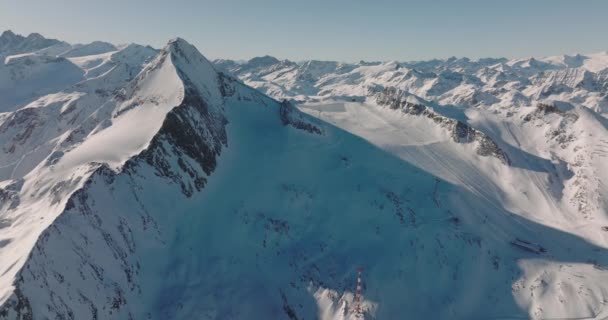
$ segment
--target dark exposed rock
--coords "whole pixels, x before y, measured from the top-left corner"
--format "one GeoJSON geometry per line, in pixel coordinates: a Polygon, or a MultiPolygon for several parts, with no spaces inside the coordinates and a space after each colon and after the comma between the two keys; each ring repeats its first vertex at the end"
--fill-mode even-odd
{"type": "Polygon", "coordinates": [[[279,114],[280,118],[283,125],[290,125],[298,129],[306,131],[312,133],[321,135],[322,133],[321,129],[310,122],[306,117],[306,116],[296,109],[291,103],[286,100],[280,103],[279,114]]]}
{"type": "Polygon", "coordinates": [[[537,120],[541,123],[549,123],[548,115],[555,114],[559,116],[559,121],[556,127],[553,127],[548,130],[546,134],[547,139],[556,141],[562,148],[565,148],[577,138],[570,128],[578,120],[579,116],[572,112],[565,112],[559,109],[557,106],[538,102],[536,110],[524,116],[523,120],[527,122],[537,120]]]}
{"type": "MultiPolygon", "coordinates": [[[[139,167],[150,166],[158,176],[166,179],[177,186],[185,196],[190,197],[205,186],[207,176],[215,170],[222,147],[227,145],[226,120],[222,111],[222,105],[210,105],[184,74],[180,74],[184,83],[185,92],[181,104],[172,109],[165,117],[163,124],[146,149],[126,162],[122,172],[117,172],[102,164],[90,164],[94,171],[81,188],[70,196],[59,219],[43,232],[23,269],[19,273],[20,277],[28,276],[28,283],[36,283],[50,300],[49,313],[54,314],[57,319],[74,319],[74,311],[61,298],[55,294],[52,285],[64,285],[62,270],[56,270],[51,266],[40,267],[46,260],[45,244],[50,237],[57,241],[70,225],[60,222],[66,219],[79,219],[81,228],[87,227],[91,230],[86,234],[83,243],[74,242],[73,255],[75,259],[75,265],[82,280],[92,277],[104,285],[101,289],[111,298],[106,301],[98,301],[80,292],[77,286],[61,289],[66,290],[90,311],[90,319],[113,317],[122,314],[132,318],[130,311],[126,308],[128,296],[141,289],[137,281],[139,269],[138,261],[133,259],[136,248],[133,240],[132,223],[123,218],[119,224],[112,226],[104,225],[93,199],[88,196],[95,180],[111,187],[118,176],[124,175],[128,177],[138,176],[139,167]],[[112,254],[106,258],[115,260],[123,274],[120,278],[104,269],[101,264],[90,257],[90,247],[86,244],[94,239],[112,254]],[[127,286],[118,285],[116,281],[123,281],[127,286]],[[39,271],[34,273],[30,265],[39,271]]],[[[0,310],[0,319],[33,319],[29,299],[20,294],[20,285],[17,281],[13,294],[0,310]]],[[[141,219],[148,231],[156,225],[142,207],[141,219]]],[[[13,192],[6,187],[0,191],[0,197],[12,198],[13,192]]],[[[230,87],[231,83],[225,82],[223,92],[227,94],[235,89],[230,87]]],[[[0,199],[0,205],[7,203],[0,199]]],[[[134,199],[139,200],[134,193],[134,199]]]]}
{"type": "Polygon", "coordinates": [[[41,127],[44,122],[41,118],[37,109],[35,108],[23,108],[11,114],[11,115],[0,127],[0,133],[6,133],[10,130],[14,130],[14,135],[7,145],[4,146],[4,152],[13,153],[17,147],[25,143],[32,135],[37,128],[41,127]]]}
{"type": "Polygon", "coordinates": [[[281,295],[283,303],[283,309],[286,314],[290,320],[298,320],[297,314],[296,313],[293,307],[290,305],[284,292],[281,291],[281,295]]]}
{"type": "Polygon", "coordinates": [[[0,309],[0,319],[30,320],[33,320],[33,314],[30,302],[21,292],[19,288],[15,288],[13,295],[0,309]]]}
{"type": "MultiPolygon", "coordinates": [[[[168,113],[161,128],[146,150],[126,162],[123,173],[117,173],[105,165],[95,164],[95,171],[81,189],[72,194],[67,202],[62,216],[66,218],[71,214],[78,214],[94,232],[89,234],[97,236],[112,254],[108,259],[115,259],[123,272],[129,289],[136,292],[139,287],[137,283],[137,261],[132,260],[133,253],[136,249],[132,239],[131,228],[126,220],[121,220],[114,231],[108,230],[95,210],[93,200],[88,195],[94,181],[101,181],[111,187],[118,175],[137,175],[137,168],[143,165],[149,165],[156,170],[157,175],[175,182],[186,196],[190,196],[204,187],[205,179],[216,167],[216,158],[227,141],[225,129],[226,121],[223,115],[213,111],[193,87],[188,87],[182,104],[168,113]],[[174,166],[172,161],[177,161],[178,165],[174,166]]],[[[88,306],[91,318],[106,317],[110,314],[129,311],[121,311],[127,303],[124,287],[119,287],[113,278],[102,267],[91,260],[86,244],[75,243],[74,251],[79,260],[81,277],[94,277],[97,282],[104,283],[111,298],[107,301],[95,301],[73,288],[69,288],[82,303],[88,306]]],[[[49,307],[58,319],[74,319],[74,313],[62,299],[55,295],[48,279],[53,278],[53,282],[62,282],[63,275],[58,276],[57,270],[49,269],[40,274],[32,274],[27,266],[19,274],[27,273],[28,278],[34,277],[33,281],[40,282],[40,290],[45,290],[53,302],[49,307]]],[[[0,319],[34,319],[29,300],[21,294],[18,282],[12,296],[0,311],[0,319]]],[[[28,263],[36,265],[40,263],[36,256],[46,260],[45,243],[51,237],[60,236],[66,225],[54,224],[41,235],[28,263]]],[[[0,195],[11,194],[5,187],[0,195]]]]}
{"type": "Polygon", "coordinates": [[[0,208],[7,207],[5,208],[11,209],[16,208],[20,203],[19,191],[20,191],[23,185],[24,181],[22,178],[11,183],[4,188],[0,188],[0,208]]]}
{"type": "Polygon", "coordinates": [[[476,151],[479,156],[492,156],[498,159],[504,164],[509,165],[510,161],[507,155],[489,136],[461,121],[438,114],[428,107],[420,103],[416,103],[409,101],[405,92],[393,87],[388,87],[376,95],[376,102],[380,105],[388,106],[392,109],[398,109],[407,114],[419,116],[423,116],[434,121],[442,127],[447,129],[454,142],[459,143],[468,143],[477,142],[476,151]]]}
{"type": "Polygon", "coordinates": [[[511,241],[511,245],[519,249],[532,253],[537,254],[541,254],[546,253],[546,249],[540,245],[538,244],[532,243],[528,241],[517,238],[515,240],[511,241]]]}
{"type": "Polygon", "coordinates": [[[218,74],[219,88],[221,93],[223,97],[229,97],[234,95],[235,93],[235,88],[234,83],[240,81],[224,73],[219,72],[218,74]]]}
{"type": "MultiPolygon", "coordinates": [[[[227,145],[227,138],[225,127],[227,120],[222,114],[213,110],[192,85],[186,81],[186,91],[181,105],[173,109],[167,116],[159,132],[150,143],[150,147],[137,157],[142,159],[157,170],[157,175],[166,177],[180,185],[184,194],[191,196],[195,190],[200,192],[206,183],[205,175],[209,175],[216,167],[216,158],[220,153],[223,145],[227,145]],[[177,172],[176,167],[172,164],[171,159],[175,159],[181,172],[177,172]]],[[[137,166],[137,160],[129,161],[126,167],[137,166]]]]}
{"type": "Polygon", "coordinates": [[[524,116],[523,120],[526,121],[530,121],[534,119],[538,119],[549,114],[555,114],[562,115],[566,114],[554,105],[542,103],[538,103],[535,110],[525,116],[524,116]]]}
{"type": "Polygon", "coordinates": [[[544,114],[555,113],[562,114],[563,112],[556,107],[557,106],[547,104],[539,103],[538,102],[537,107],[538,111],[544,114]]]}

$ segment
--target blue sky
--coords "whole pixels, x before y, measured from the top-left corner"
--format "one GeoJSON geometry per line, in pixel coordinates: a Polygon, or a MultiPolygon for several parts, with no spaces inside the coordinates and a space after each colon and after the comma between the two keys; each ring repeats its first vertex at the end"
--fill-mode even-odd
{"type": "Polygon", "coordinates": [[[472,0],[468,1],[324,0],[225,0],[221,1],[203,0],[0,0],[0,29],[11,29],[17,33],[39,32],[46,36],[73,42],[86,42],[102,40],[118,43],[135,42],[161,47],[168,39],[179,36],[194,44],[209,58],[220,57],[242,59],[268,54],[294,60],[315,59],[348,61],[369,60],[414,60],[466,56],[471,58],[504,56],[513,57],[540,56],[579,52],[584,53],[608,50],[608,0],[540,0],[514,1],[472,0]]]}

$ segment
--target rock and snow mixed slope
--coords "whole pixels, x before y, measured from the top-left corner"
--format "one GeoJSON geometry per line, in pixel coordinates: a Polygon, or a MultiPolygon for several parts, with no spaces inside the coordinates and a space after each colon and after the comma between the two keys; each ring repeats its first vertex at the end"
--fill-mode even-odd
{"type": "MultiPolygon", "coordinates": [[[[519,210],[524,212],[539,211],[525,214],[543,221],[542,212],[557,210],[559,216],[569,217],[582,225],[592,220],[597,225],[605,224],[608,206],[603,196],[608,192],[606,185],[605,148],[607,140],[606,119],[608,104],[608,52],[595,54],[512,60],[502,59],[482,59],[474,61],[465,58],[403,63],[396,62],[351,64],[317,61],[295,63],[270,57],[256,58],[244,63],[222,60],[215,61],[218,67],[236,75],[246,83],[280,99],[288,99],[300,106],[302,110],[360,136],[414,164],[445,179],[483,189],[479,181],[461,182],[471,175],[464,170],[459,179],[453,180],[459,171],[452,162],[441,164],[434,159],[451,159],[461,163],[473,163],[478,173],[486,171],[500,188],[503,198],[516,194],[525,195],[511,201],[517,204],[538,201],[539,197],[530,197],[531,192],[542,195],[543,203],[519,210]],[[495,155],[510,169],[484,167],[476,164],[478,156],[463,162],[462,155],[495,155]],[[511,189],[505,184],[518,169],[523,169],[524,175],[514,181],[525,180],[528,175],[539,175],[529,188],[511,189]],[[463,146],[451,151],[440,151],[446,148],[455,148],[454,143],[473,146],[471,152],[463,146]],[[434,136],[436,129],[445,132],[442,137],[434,136]],[[497,171],[505,171],[506,176],[496,175],[497,171]]],[[[593,231],[595,239],[604,236],[593,231]]]]}
{"type": "Polygon", "coordinates": [[[111,44],[103,42],[95,42],[83,45],[79,44],[73,45],[53,39],[47,39],[38,34],[32,34],[26,37],[16,35],[10,31],[5,31],[0,37],[0,97],[0,112],[4,112],[16,110],[41,97],[77,85],[83,81],[98,77],[112,71],[115,78],[106,77],[101,81],[110,82],[109,86],[120,88],[124,83],[125,78],[133,78],[140,70],[143,63],[148,61],[158,53],[154,48],[132,44],[118,48],[111,44]],[[125,70],[112,70],[116,68],[125,70]]]}
{"type": "MultiPolygon", "coordinates": [[[[160,51],[134,45],[107,52],[68,59],[82,71],[82,79],[54,92],[33,94],[28,102],[6,103],[0,117],[0,319],[343,319],[353,319],[356,267],[364,266],[364,309],[366,318],[390,319],[578,318],[605,317],[608,267],[604,222],[602,150],[593,149],[606,135],[606,120],[588,108],[546,105],[514,108],[509,118],[491,108],[455,108],[398,88],[376,86],[337,90],[328,101],[316,102],[315,85],[290,88],[309,103],[297,107],[286,101],[278,102],[220,71],[184,40],[174,39],[160,51]]],[[[303,65],[305,82],[332,68],[345,75],[357,69],[343,64],[311,62],[303,65]]],[[[265,57],[254,62],[259,69],[289,63],[265,57]]],[[[451,61],[462,68],[476,69],[465,61],[451,61]]]]}
{"type": "MultiPolygon", "coordinates": [[[[493,202],[499,207],[539,224],[577,236],[605,248],[608,240],[608,204],[606,200],[608,175],[608,123],[606,119],[608,95],[608,53],[597,54],[514,60],[500,59],[482,59],[475,62],[465,58],[406,63],[391,62],[350,64],[316,61],[297,63],[266,57],[240,63],[223,60],[216,61],[218,67],[234,74],[250,85],[279,99],[289,99],[303,111],[361,137],[412,165],[493,202]]],[[[526,304],[530,316],[537,318],[599,316],[605,302],[598,303],[592,312],[578,311],[569,313],[545,302],[532,292],[526,304]]],[[[595,253],[588,253],[587,262],[599,269],[595,253]]],[[[559,276],[550,282],[541,281],[545,287],[562,284],[559,276]]],[[[523,287],[513,285],[513,293],[516,297],[523,287]]],[[[548,267],[544,265],[533,272],[546,273],[548,267]]],[[[568,300],[558,293],[560,303],[568,300]]],[[[604,301],[603,294],[592,299],[604,301]]]]}

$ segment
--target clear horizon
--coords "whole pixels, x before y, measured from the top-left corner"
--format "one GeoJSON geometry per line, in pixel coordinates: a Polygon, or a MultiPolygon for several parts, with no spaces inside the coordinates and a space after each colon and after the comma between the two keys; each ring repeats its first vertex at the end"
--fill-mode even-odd
{"type": "Polygon", "coordinates": [[[488,57],[520,58],[606,51],[608,47],[604,35],[608,22],[605,15],[608,10],[608,2],[594,0],[582,2],[564,1],[507,1],[499,3],[478,0],[433,2],[380,0],[376,1],[353,0],[349,1],[339,0],[326,3],[320,0],[300,1],[265,0],[255,3],[243,0],[209,1],[180,0],[167,3],[160,1],[128,1],[108,0],[101,3],[72,0],[45,1],[41,0],[0,0],[0,31],[8,30],[25,35],[33,32],[72,43],[85,43],[99,40],[119,44],[132,42],[161,48],[169,39],[179,36],[196,46],[208,58],[243,60],[266,55],[297,61],[313,59],[351,62],[360,60],[375,61],[397,60],[404,61],[443,59],[454,56],[474,59],[488,57]]]}

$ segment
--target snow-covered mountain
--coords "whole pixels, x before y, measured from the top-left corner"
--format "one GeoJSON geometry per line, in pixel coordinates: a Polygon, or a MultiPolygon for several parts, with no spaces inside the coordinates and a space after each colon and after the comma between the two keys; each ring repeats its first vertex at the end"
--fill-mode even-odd
{"type": "MultiPolygon", "coordinates": [[[[472,141],[490,141],[500,147],[522,151],[542,158],[561,163],[569,173],[560,178],[558,201],[568,202],[584,215],[593,212],[595,216],[603,217],[608,208],[602,196],[607,190],[604,185],[605,176],[596,172],[604,173],[604,147],[608,138],[604,135],[608,105],[608,51],[596,54],[510,60],[504,59],[481,59],[473,61],[467,58],[413,62],[386,62],[347,64],[334,62],[312,61],[297,63],[279,60],[271,57],[257,58],[241,64],[225,60],[216,61],[217,66],[239,77],[246,83],[278,99],[289,99],[307,112],[372,141],[377,135],[374,130],[363,131],[362,127],[374,117],[368,114],[361,115],[358,107],[377,113],[386,106],[409,115],[422,115],[450,131],[467,127],[466,134],[474,132],[475,138],[466,138],[472,141]],[[262,58],[266,64],[257,63],[262,58]]],[[[384,120],[377,126],[384,127],[398,117],[398,130],[410,137],[418,134],[412,131],[409,117],[403,119],[401,114],[393,112],[379,116],[384,120]]],[[[376,144],[382,146],[395,143],[391,137],[382,137],[376,144]]],[[[428,128],[421,131],[428,138],[428,128]]],[[[539,190],[546,190],[548,186],[539,186],[539,190]]],[[[426,170],[438,171],[432,166],[426,170]]],[[[423,160],[419,165],[428,166],[423,160]]]]}
{"type": "Polygon", "coordinates": [[[5,30],[0,36],[0,57],[10,55],[32,52],[48,48],[61,46],[62,45],[68,46],[68,44],[55,39],[48,39],[37,33],[32,33],[26,37],[14,33],[10,30],[5,30]]]}
{"type": "Polygon", "coordinates": [[[498,59],[344,64],[318,61],[299,63],[264,57],[242,64],[225,60],[212,64],[184,40],[176,38],[160,50],[133,44],[105,52],[87,51],[68,56],[50,47],[4,55],[3,97],[0,108],[0,319],[357,319],[355,291],[357,267],[363,266],[363,317],[370,319],[604,318],[608,275],[606,182],[608,142],[607,120],[581,98],[606,87],[601,71],[563,66],[550,59],[522,63],[498,59]],[[539,98],[539,88],[550,84],[569,87],[568,100],[539,98]],[[276,101],[251,85],[275,97],[293,101],[276,101]]]}
{"type": "MultiPolygon", "coordinates": [[[[594,54],[513,60],[503,59],[482,59],[474,61],[465,58],[414,62],[362,62],[354,64],[314,61],[296,63],[265,57],[266,64],[248,62],[237,63],[226,60],[216,61],[217,66],[238,77],[245,83],[279,99],[288,99],[306,113],[355,134],[412,165],[495,203],[498,207],[542,225],[574,235],[605,248],[608,229],[607,173],[608,131],[608,52],[594,54]]],[[[563,285],[564,277],[553,273],[551,282],[544,277],[551,272],[543,257],[544,264],[519,280],[535,277],[540,284],[530,285],[513,281],[513,294],[519,306],[528,310],[527,316],[535,318],[602,317],[603,301],[585,311],[576,308],[567,311],[558,307],[570,299],[552,289],[563,285]],[[544,288],[541,299],[535,291],[540,287],[544,288]],[[530,294],[529,300],[519,296],[523,292],[530,294]],[[553,299],[560,303],[548,303],[553,299]]],[[[597,270],[604,268],[594,263],[597,253],[587,253],[587,259],[597,270]]],[[[499,317],[512,317],[513,313],[504,313],[499,317]]],[[[587,290],[586,285],[580,285],[579,292],[587,290]]],[[[604,301],[601,295],[590,299],[604,301]]]]}
{"type": "Polygon", "coordinates": [[[307,61],[299,63],[268,57],[255,58],[245,63],[238,63],[228,60],[214,61],[218,67],[241,78],[245,83],[276,98],[292,100],[298,102],[327,100],[336,98],[359,101],[365,100],[372,93],[388,87],[394,87],[425,99],[445,105],[507,109],[511,107],[532,106],[541,101],[562,101],[587,107],[604,115],[608,114],[608,90],[606,86],[608,74],[608,52],[594,54],[570,56],[566,55],[539,59],[532,58],[515,60],[499,59],[487,59],[471,60],[466,58],[415,62],[361,62],[353,64],[324,61],[307,61]]]}
{"type": "MultiPolygon", "coordinates": [[[[151,47],[134,44],[125,45],[118,48],[111,44],[97,41],[85,45],[79,44],[73,45],[55,40],[49,40],[36,33],[26,37],[16,35],[9,31],[5,31],[0,38],[0,44],[7,43],[0,51],[0,57],[3,62],[0,66],[0,112],[11,111],[20,108],[45,95],[59,91],[77,85],[83,81],[104,75],[106,76],[99,80],[116,89],[121,88],[124,84],[124,80],[132,78],[141,70],[142,64],[153,58],[159,52],[151,47]],[[105,74],[111,71],[112,77],[105,74]]],[[[108,90],[102,85],[98,90],[108,90]]]]}

